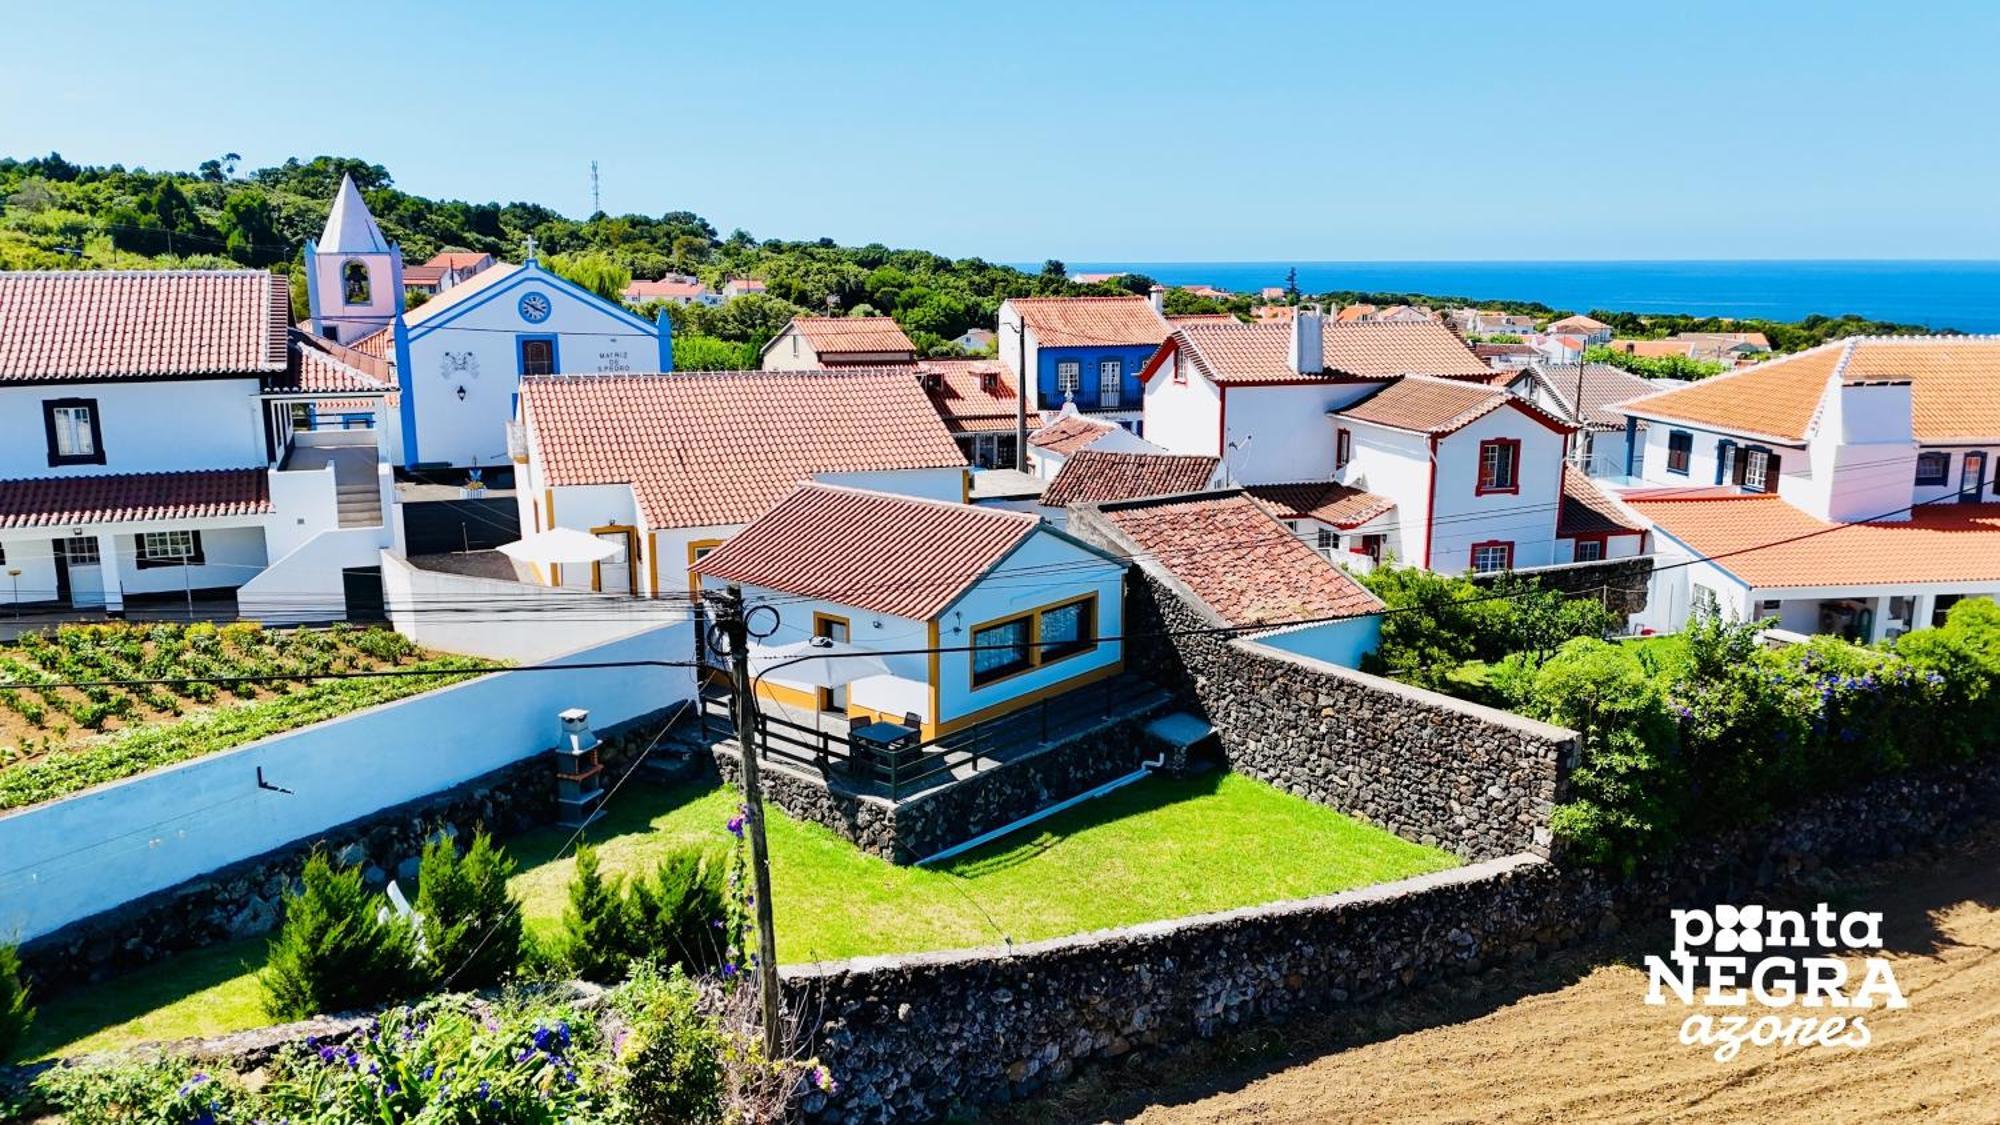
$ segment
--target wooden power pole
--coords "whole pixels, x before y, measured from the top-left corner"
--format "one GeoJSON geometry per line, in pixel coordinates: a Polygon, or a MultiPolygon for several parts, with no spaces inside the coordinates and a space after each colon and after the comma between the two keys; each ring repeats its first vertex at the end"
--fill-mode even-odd
{"type": "Polygon", "coordinates": [[[767,1059],[776,1060],[781,1052],[781,1000],[774,927],[772,891],[758,757],[755,748],[755,703],[749,667],[749,633],[741,587],[732,583],[725,592],[711,595],[716,607],[716,623],[727,642],[736,710],[735,717],[741,755],[745,832],[749,847],[758,940],[757,975],[767,1059]]]}

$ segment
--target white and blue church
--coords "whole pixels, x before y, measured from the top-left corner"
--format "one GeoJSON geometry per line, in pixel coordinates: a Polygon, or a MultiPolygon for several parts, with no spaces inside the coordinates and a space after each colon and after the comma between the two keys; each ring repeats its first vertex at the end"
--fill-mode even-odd
{"type": "Polygon", "coordinates": [[[380,419],[386,447],[406,470],[510,465],[508,437],[522,375],[672,370],[671,331],[664,314],[654,323],[549,272],[530,255],[523,264],[497,264],[406,311],[401,249],[386,239],[350,176],[343,179],[321,238],[306,243],[304,258],[312,333],[388,362],[397,386],[395,418],[380,419]]]}

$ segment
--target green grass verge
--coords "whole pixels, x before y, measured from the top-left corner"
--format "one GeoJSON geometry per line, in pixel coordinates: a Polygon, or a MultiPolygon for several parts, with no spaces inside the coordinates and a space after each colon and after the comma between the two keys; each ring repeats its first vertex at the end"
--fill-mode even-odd
{"type": "MultiPolygon", "coordinates": [[[[932,869],[902,868],[863,854],[828,830],[774,813],[769,823],[780,957],[786,963],[995,944],[1004,936],[1019,942],[1342,890],[1456,866],[1455,856],[1411,843],[1237,774],[1184,780],[1148,779],[932,869]]],[[[127,978],[67,994],[48,1003],[23,1054],[30,1057],[104,1049],[155,1038],[221,1034],[263,1024],[255,976],[265,954],[262,939],[176,957],[127,978]]],[[[724,824],[738,801],[733,791],[710,786],[662,788],[634,783],[590,831],[607,871],[641,870],[674,844],[726,842],[724,824]]],[[[524,868],[513,883],[535,936],[546,937],[558,928],[574,860],[554,858],[569,833],[542,828],[507,843],[524,868]]]]}
{"type": "Polygon", "coordinates": [[[79,748],[56,751],[32,761],[0,769],[0,811],[37,804],[174,763],[210,754],[365,708],[439,688],[500,665],[470,657],[439,657],[407,666],[409,671],[434,671],[438,674],[315,681],[289,694],[203,711],[166,724],[143,726],[106,735],[79,748]]]}

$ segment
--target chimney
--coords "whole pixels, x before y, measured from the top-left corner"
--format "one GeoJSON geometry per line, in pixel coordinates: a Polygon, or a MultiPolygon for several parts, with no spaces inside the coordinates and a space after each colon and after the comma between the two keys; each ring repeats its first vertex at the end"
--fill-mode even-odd
{"type": "Polygon", "coordinates": [[[1149,290],[1148,300],[1156,314],[1164,315],[1164,305],[1165,287],[1155,283],[1149,290]]]}
{"type": "Polygon", "coordinates": [[[1292,320],[1289,356],[1293,370],[1304,375],[1318,375],[1324,372],[1322,341],[1322,309],[1318,304],[1304,304],[1299,306],[1292,320]]]}
{"type": "Polygon", "coordinates": [[[602,814],[601,806],[606,794],[601,778],[602,768],[598,755],[599,743],[590,727],[588,710],[571,708],[559,712],[560,736],[554,754],[558,787],[558,824],[581,829],[602,814]]]}

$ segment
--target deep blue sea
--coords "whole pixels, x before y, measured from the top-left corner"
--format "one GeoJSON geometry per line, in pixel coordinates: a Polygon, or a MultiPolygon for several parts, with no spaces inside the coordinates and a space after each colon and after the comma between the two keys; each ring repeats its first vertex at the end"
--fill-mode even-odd
{"type": "Polygon", "coordinates": [[[1591,308],[1795,320],[1813,313],[1845,314],[1973,332],[2000,332],[2000,261],[1814,261],[1400,262],[1066,262],[1070,272],[1141,272],[1169,285],[1206,283],[1240,293],[1282,284],[1288,267],[1297,266],[1300,287],[1308,293],[1351,290],[1535,301],[1580,312],[1591,308]]]}

